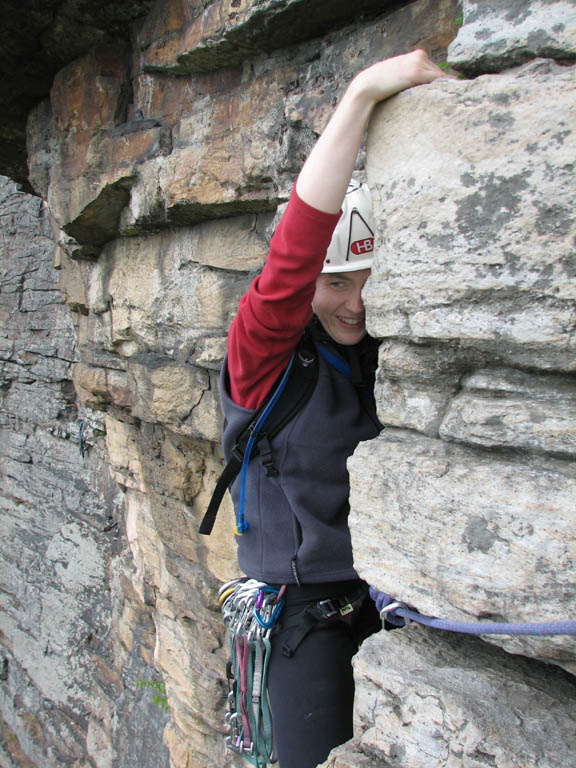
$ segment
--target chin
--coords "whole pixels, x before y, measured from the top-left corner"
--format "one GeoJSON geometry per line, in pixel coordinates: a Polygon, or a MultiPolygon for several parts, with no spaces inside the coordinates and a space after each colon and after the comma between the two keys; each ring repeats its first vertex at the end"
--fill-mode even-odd
{"type": "Polygon", "coordinates": [[[354,345],[358,343],[363,339],[366,334],[366,329],[358,330],[358,331],[346,333],[340,332],[336,334],[330,334],[335,341],[341,345],[350,346],[354,345]]]}

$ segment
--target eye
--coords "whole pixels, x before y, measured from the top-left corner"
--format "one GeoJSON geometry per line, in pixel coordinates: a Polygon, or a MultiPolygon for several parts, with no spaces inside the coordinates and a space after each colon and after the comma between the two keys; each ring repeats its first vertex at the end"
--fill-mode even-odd
{"type": "Polygon", "coordinates": [[[328,284],[332,287],[339,290],[344,288],[347,286],[346,285],[345,281],[339,280],[333,280],[328,284]]]}

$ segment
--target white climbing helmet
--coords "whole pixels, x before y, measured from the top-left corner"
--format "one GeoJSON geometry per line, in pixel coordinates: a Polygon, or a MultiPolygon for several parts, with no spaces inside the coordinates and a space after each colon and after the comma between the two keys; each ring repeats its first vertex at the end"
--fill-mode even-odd
{"type": "Polygon", "coordinates": [[[327,273],[356,271],[372,267],[374,244],[374,232],[375,228],[370,190],[367,185],[352,179],[349,184],[342,206],[342,214],[335,229],[326,255],[322,272],[327,273]]]}

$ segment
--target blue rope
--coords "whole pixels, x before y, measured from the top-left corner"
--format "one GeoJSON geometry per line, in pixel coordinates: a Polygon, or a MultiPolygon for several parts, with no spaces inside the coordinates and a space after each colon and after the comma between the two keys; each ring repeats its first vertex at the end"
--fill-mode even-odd
{"type": "Polygon", "coordinates": [[[531,623],[460,622],[446,620],[428,616],[409,608],[403,604],[395,601],[384,593],[383,593],[370,586],[370,594],[382,618],[399,627],[403,627],[407,619],[435,629],[475,635],[493,634],[498,635],[538,635],[542,636],[551,635],[576,635],[576,621],[562,621],[531,623]]]}

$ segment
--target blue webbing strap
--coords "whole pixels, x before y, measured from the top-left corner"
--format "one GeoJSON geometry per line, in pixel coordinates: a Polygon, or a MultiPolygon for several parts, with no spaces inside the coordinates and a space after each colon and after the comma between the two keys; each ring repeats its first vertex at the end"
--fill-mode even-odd
{"type": "Polygon", "coordinates": [[[462,622],[452,621],[424,615],[395,600],[383,593],[370,586],[370,595],[374,601],[381,617],[387,621],[399,627],[403,627],[407,619],[435,629],[477,635],[492,634],[516,635],[537,635],[541,636],[558,635],[576,635],[576,621],[561,621],[529,623],[462,622]]]}
{"type": "MultiPolygon", "coordinates": [[[[344,360],[327,349],[319,343],[315,342],[316,349],[333,368],[346,377],[349,381],[353,381],[352,371],[350,365],[344,360]]],[[[373,386],[363,385],[357,388],[362,398],[374,401],[373,386]]]]}
{"type": "Polygon", "coordinates": [[[352,374],[350,366],[342,359],[328,350],[323,346],[317,342],[315,342],[316,348],[319,352],[330,365],[350,380],[352,379],[352,374]]]}

